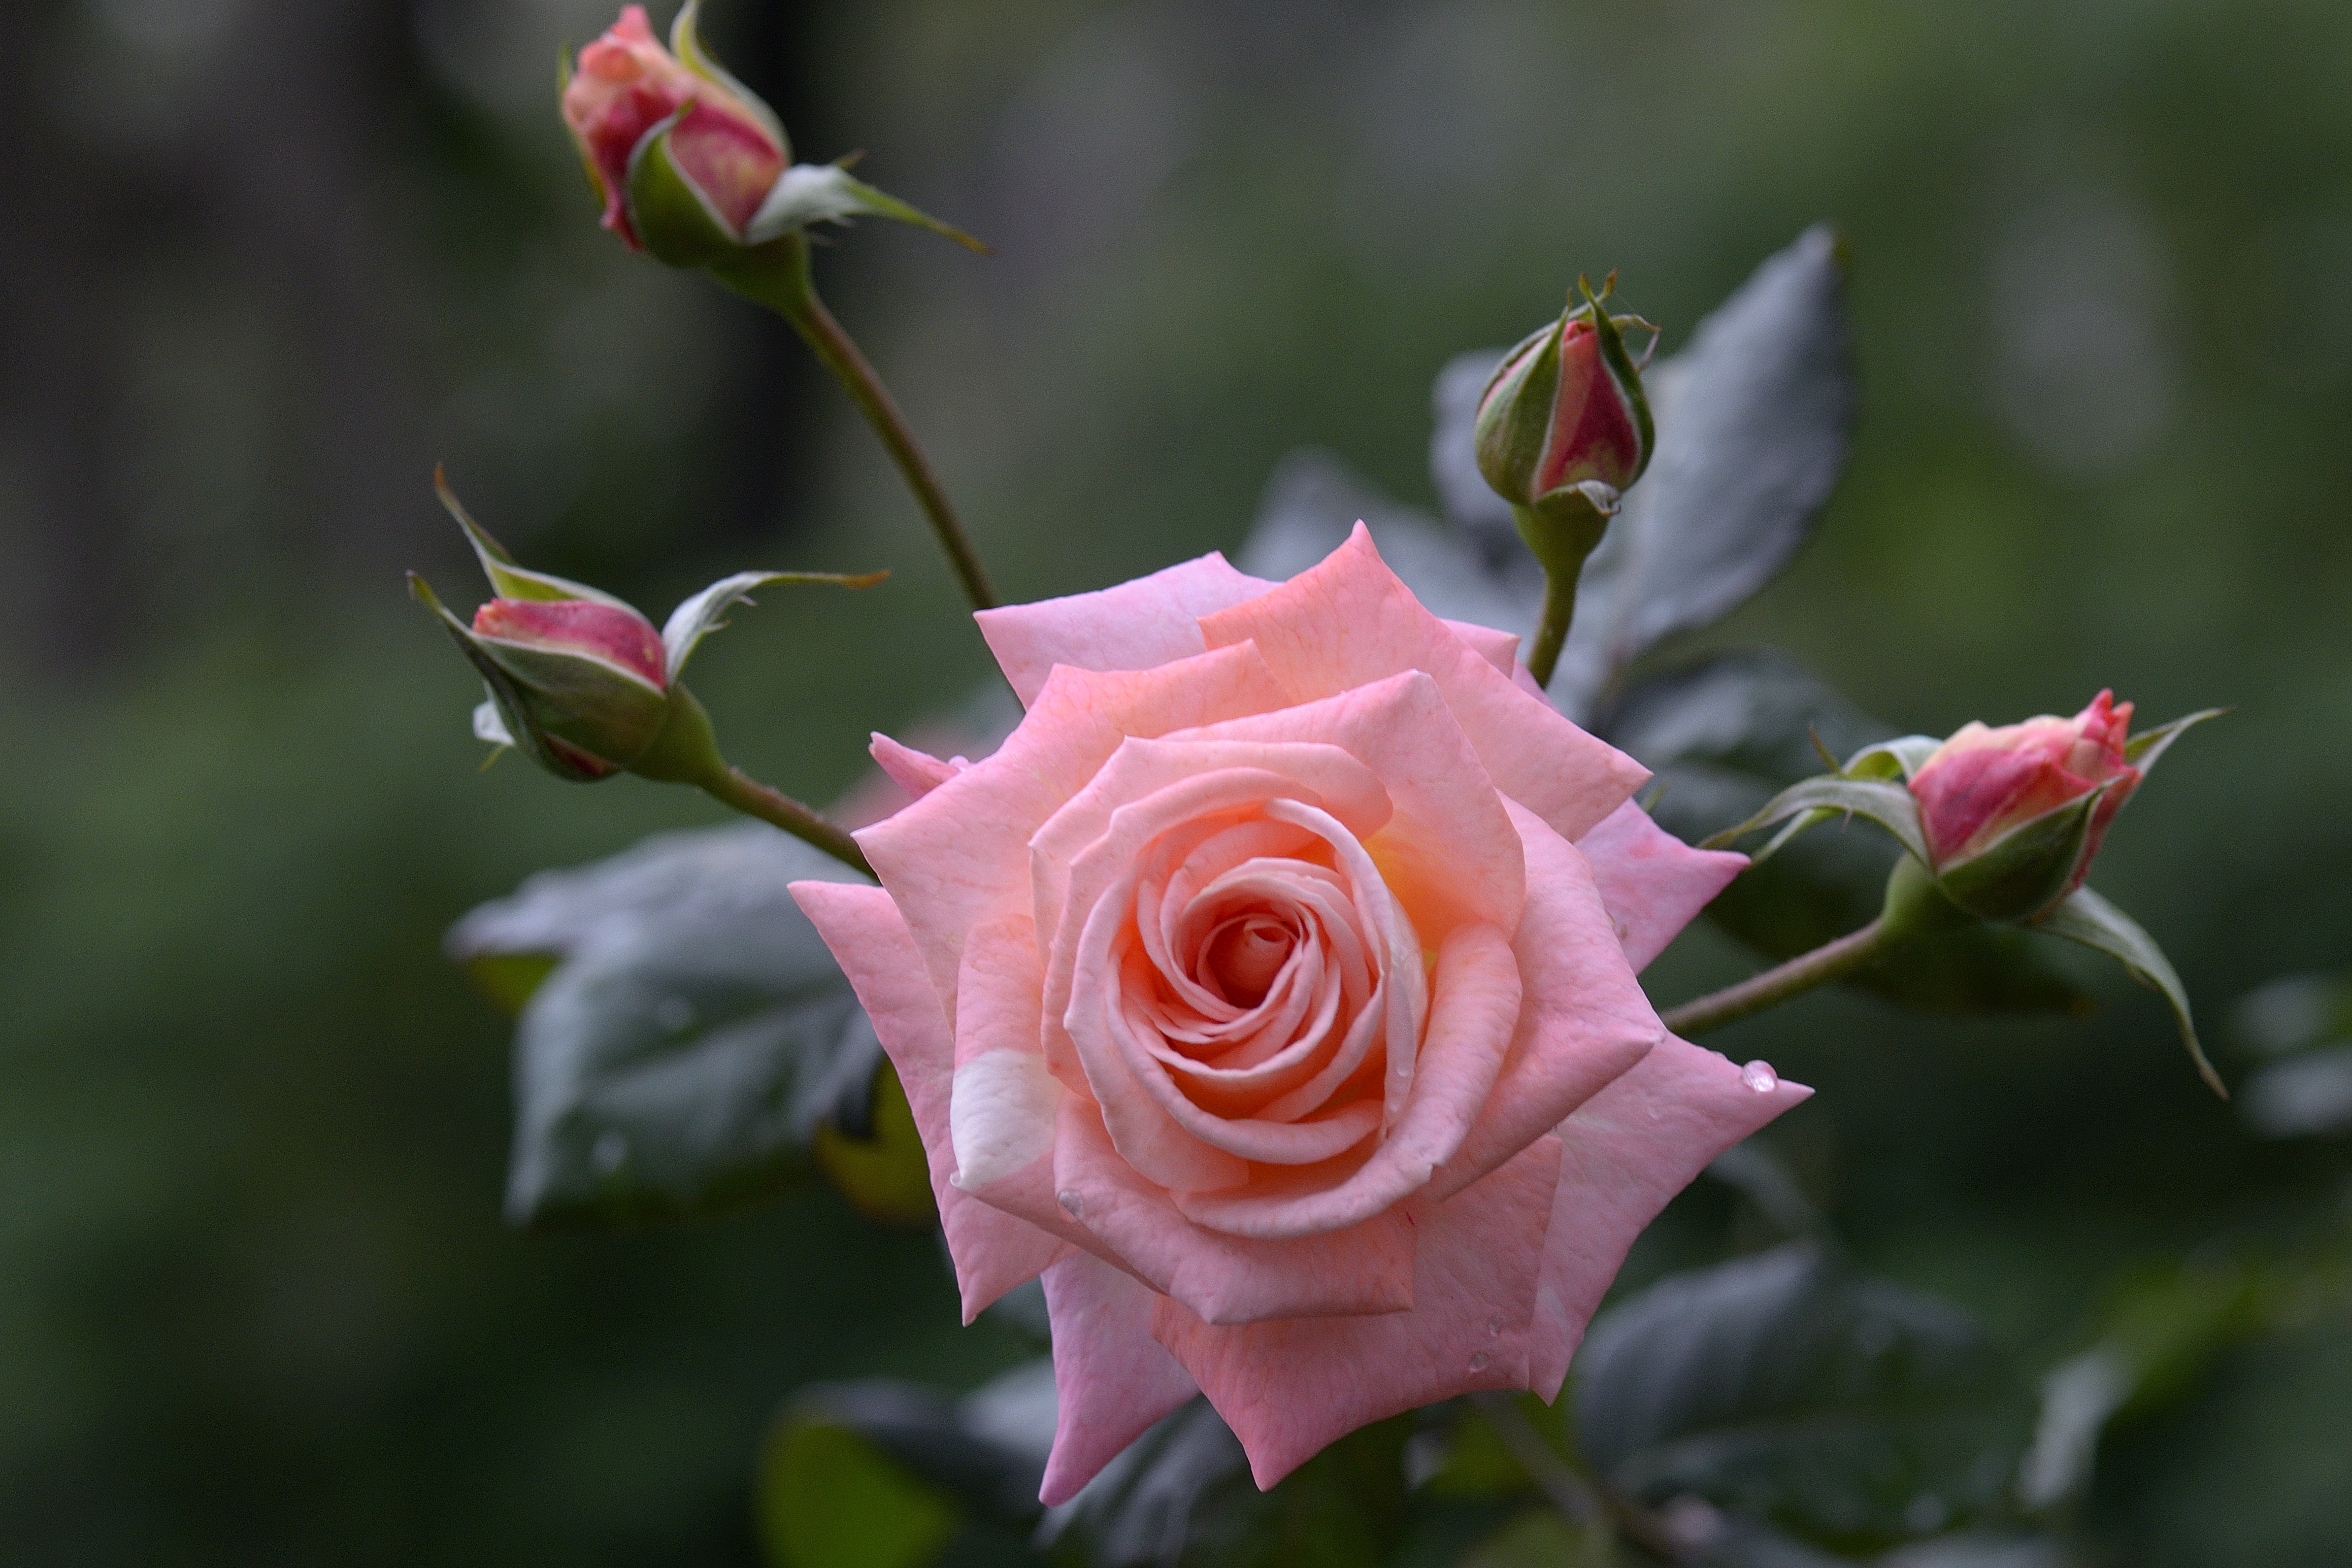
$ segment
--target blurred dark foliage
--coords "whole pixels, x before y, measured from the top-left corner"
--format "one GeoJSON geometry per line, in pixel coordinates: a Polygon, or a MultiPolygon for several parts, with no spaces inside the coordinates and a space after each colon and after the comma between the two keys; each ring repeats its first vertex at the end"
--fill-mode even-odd
{"type": "MultiPolygon", "coordinates": [[[[590,860],[715,810],[631,781],[571,791],[509,761],[478,776],[465,672],[399,593],[397,569],[469,570],[425,483],[443,459],[484,521],[540,564],[658,606],[737,566],[898,570],[887,591],[747,611],[696,682],[746,767],[819,800],[860,778],[864,736],[960,701],[985,667],[944,575],[869,438],[777,323],[602,235],[552,112],[552,57],[610,20],[591,0],[47,0],[18,7],[0,62],[0,710],[16,752],[0,805],[0,1557],[94,1563],[755,1562],[751,1455],[778,1404],[809,1382],[879,1373],[970,1388],[1034,1349],[1001,1323],[961,1330],[933,1241],[871,1228],[818,1186],[751,1216],[624,1236],[524,1237],[502,1228],[508,1023],[438,954],[446,925],[540,867],[590,860]]],[[[719,0],[713,40],[820,160],[862,147],[888,188],[995,243],[990,261],[869,225],[826,249],[819,277],[899,391],[1007,589],[1025,598],[1095,586],[1240,539],[1276,459],[1313,442],[1424,506],[1430,379],[1459,350],[1515,340],[1577,271],[1622,267],[1629,304],[1681,335],[1767,254],[1826,215],[1850,241],[1863,420],[1846,481],[1797,568],[1701,644],[1779,643],[1863,710],[1906,731],[2068,710],[2110,683],[2153,718],[2229,703],[2117,825],[2099,878],[2167,946],[2206,1018],[2274,974],[2345,966],[2352,445],[2352,15],[2332,0],[1948,7],[1697,4],[812,4],[719,0]]],[[[1847,994],[1812,998],[1713,1041],[1822,1091],[1770,1139],[1873,1271],[1963,1303],[2031,1367],[2092,1345],[2136,1271],[2301,1249],[2340,1224],[2351,1166],[2340,1139],[2263,1140],[2196,1083],[2157,1000],[2092,967],[2095,1020],[1930,1020],[1847,994]]],[[[2225,1342],[2110,1432],[2083,1526],[2093,1560],[2151,1567],[2336,1562],[2352,1532],[2352,1331],[2316,1309],[2225,1342]]],[[[1773,1240],[1748,1207],[1703,1184],[1643,1244],[1629,1286],[1773,1240]]],[[[1750,960],[1702,930],[1652,971],[1662,1001],[1737,977],[1750,960]]]]}

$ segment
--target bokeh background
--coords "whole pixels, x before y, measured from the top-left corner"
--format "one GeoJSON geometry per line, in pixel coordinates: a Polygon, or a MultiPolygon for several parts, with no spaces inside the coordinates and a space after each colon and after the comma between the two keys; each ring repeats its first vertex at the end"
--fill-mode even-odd
{"type": "MultiPolygon", "coordinates": [[[[595,0],[25,0],[0,60],[0,1558],[29,1563],[751,1563],[751,1452],[776,1402],[809,1379],[886,1371],[967,1385],[1028,1352],[1000,1328],[960,1329],[932,1239],[873,1232],[821,1186],[748,1217],[632,1235],[519,1236],[500,1224],[509,1027],[438,955],[446,925],[540,866],[591,859],[717,809],[635,780],[572,789],[512,761],[478,772],[468,673],[400,590],[413,565],[460,601],[472,571],[427,486],[434,463],[528,559],[659,608],[727,569],[892,567],[872,595],[773,594],[707,653],[697,683],[740,761],[816,800],[860,778],[865,735],[954,703],[984,677],[983,652],[874,442],[779,323],[603,235],[553,110],[553,60],[611,19],[595,0]]],[[[815,159],[866,149],[866,175],[994,242],[991,259],[879,225],[836,236],[819,279],[895,384],[1007,591],[1023,598],[1093,587],[1243,538],[1272,464],[1310,444],[1424,506],[1430,378],[1458,350],[1512,340],[1555,308],[1568,278],[1612,267],[1672,348],[1759,260],[1822,217],[1849,236],[1864,414],[1849,476],[1796,569],[1707,641],[1777,643],[1906,729],[2072,709],[2105,684],[2154,717],[2234,704],[2175,753],[2110,842],[2100,882],[2166,945],[2208,1019],[2271,975],[2347,965],[2352,768],[2352,12],[2336,0],[719,0],[708,33],[815,159]]],[[[2352,1166],[2340,1141],[2265,1142],[2198,1085],[2155,998],[2102,972],[2095,1019],[1955,1024],[1821,996],[1714,1041],[1821,1088],[1771,1138],[1871,1266],[1970,1305],[2032,1366],[2078,1350],[2134,1271],[2308,1246],[2341,1221],[2352,1166]]],[[[2232,1348],[2162,1409],[2110,1435],[2089,1521],[2108,1560],[2144,1567],[2352,1563],[2352,1325],[2318,1312],[2232,1348]]],[[[1703,1185],[1634,1258],[1633,1279],[1747,1244],[1731,1197],[1703,1185]]],[[[1739,974],[1748,960],[1702,929],[1653,974],[1662,1002],[1739,974]]]]}

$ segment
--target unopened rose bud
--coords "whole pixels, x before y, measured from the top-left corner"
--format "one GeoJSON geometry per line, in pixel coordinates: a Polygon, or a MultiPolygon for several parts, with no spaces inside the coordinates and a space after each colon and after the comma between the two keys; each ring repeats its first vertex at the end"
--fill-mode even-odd
{"type": "Polygon", "coordinates": [[[1541,511],[1573,496],[1605,517],[1616,510],[1620,493],[1638,478],[1648,464],[1655,437],[1638,368],[1623,343],[1622,328],[1639,323],[1636,317],[1610,317],[1587,287],[1581,302],[1513,349],[1491,378],[1475,415],[1475,436],[1478,466],[1489,485],[1515,507],[1541,511]]]}
{"type": "Polygon", "coordinates": [[[782,123],[759,99],[717,67],[700,48],[695,34],[695,5],[683,8],[672,35],[676,54],[656,40],[642,5],[628,5],[612,28],[583,50],[562,93],[562,116],[577,141],[604,207],[603,223],[635,248],[647,248],[666,260],[702,259],[675,254],[705,237],[692,231],[718,225],[720,236],[739,243],[791,160],[782,123]],[[704,213],[633,212],[633,166],[657,135],[669,168],[704,213]]]}
{"type": "Polygon", "coordinates": [[[1943,742],[1914,770],[1909,782],[1934,869],[1946,894],[1970,912],[1993,920],[2030,920],[2053,907],[2082,883],[2107,828],[2143,778],[2126,752],[2133,705],[2113,703],[2111,692],[2104,691],[2072,719],[2045,716],[1994,729],[1973,721],[1943,742]]]}

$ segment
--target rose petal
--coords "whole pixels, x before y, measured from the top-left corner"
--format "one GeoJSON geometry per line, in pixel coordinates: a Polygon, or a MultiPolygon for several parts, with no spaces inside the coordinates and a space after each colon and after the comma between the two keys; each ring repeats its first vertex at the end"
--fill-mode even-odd
{"type": "Polygon", "coordinates": [[[1154,1291],[1115,1268],[1086,1254],[1074,1254],[1050,1267],[1043,1276],[1050,1322],[1057,1411],[1056,1428],[1039,1498],[1049,1508],[1066,1501],[1146,1429],[1199,1392],[1191,1375],[1150,1333],[1154,1291]]]}
{"type": "Polygon", "coordinates": [[[1635,1238],[1712,1159],[1812,1094],[1809,1087],[1780,1081],[1759,1092],[1727,1059],[1668,1035],[1643,1061],[1576,1111],[1558,1130],[1565,1155],[1544,1251],[1538,1335],[1531,1348],[1530,1386],[1548,1401],[1558,1397],[1571,1355],[1635,1238]]]}
{"type": "Polygon", "coordinates": [[[1166,1190],[1146,1181],[1113,1147],[1097,1107],[1075,1093],[1064,1100],[1055,1144],[1056,1198],[1128,1268],[1208,1322],[1245,1322],[1265,1318],[1395,1312],[1412,1305],[1414,1225],[1401,1209],[1392,1208],[1350,1228],[1301,1239],[1272,1240],[1234,1236],[1196,1226],[1175,1209],[1166,1190]]]}
{"type": "Polygon", "coordinates": [[[1638,804],[1629,800],[1575,844],[1589,864],[1626,956],[1635,972],[1646,967],[1696,915],[1748,866],[1748,857],[1739,853],[1693,849],[1660,828],[1638,804]]]}
{"type": "Polygon", "coordinates": [[[1040,1040],[1038,999],[1043,980],[1031,923],[1016,915],[977,927],[967,937],[962,956],[950,1122],[956,1165],[955,1186],[969,1190],[990,1186],[1049,1154],[1062,1087],[1047,1069],[1040,1040]]]}
{"type": "Polygon", "coordinates": [[[940,1000],[925,977],[908,927],[887,892],[860,884],[804,880],[789,888],[849,978],[900,1079],[925,1146],[933,1191],[954,1262],[967,1324],[987,1305],[1069,1252],[1069,1244],[1012,1215],[976,1200],[952,1185],[954,1155],[949,1125],[954,1046],[940,1000]]]}
{"type": "Polygon", "coordinates": [[[1547,703],[1528,695],[1423,607],[1382,561],[1360,522],[1348,542],[1317,566],[1262,595],[1202,618],[1202,632],[1212,649],[1253,640],[1294,703],[1314,700],[1414,668],[1427,672],[1434,680],[1497,788],[1533,810],[1571,841],[1606,817],[1649,777],[1640,764],[1577,727],[1547,703]]]}
{"type": "MultiPolygon", "coordinates": [[[[1402,1115],[1363,1166],[1337,1183],[1311,1188],[1307,1177],[1261,1176],[1246,1186],[1221,1192],[1178,1192],[1171,1196],[1180,1211],[1203,1227],[1238,1236],[1273,1239],[1311,1236],[1361,1223],[1427,1185],[1435,1169],[1459,1149],[1489,1096],[1514,1035],[1522,1000],[1519,972],[1507,938],[1491,926],[1463,925],[1441,948],[1432,986],[1426,1033],[1402,1115]]],[[[1392,1033],[1391,1061],[1401,1051],[1392,1033]]]]}
{"type": "Polygon", "coordinates": [[[1212,553],[1107,590],[980,612],[974,616],[990,648],[1025,707],[1032,704],[1056,664],[1097,672],[1146,670],[1206,652],[1199,617],[1248,600],[1276,585],[1234,570],[1218,551],[1212,553]]]}
{"type": "Polygon", "coordinates": [[[870,736],[869,754],[888,779],[905,791],[910,801],[919,799],[965,768],[969,764],[940,759],[877,731],[870,736]]]}
{"type": "Polygon", "coordinates": [[[1527,810],[1513,804],[1510,816],[1525,844],[1528,891],[1527,909],[1512,942],[1525,998],[1508,1057],[1461,1148],[1432,1179],[1428,1196],[1442,1200],[1496,1167],[1641,1061],[1666,1033],[1623,955],[1585,857],[1527,810]]]}
{"type": "Polygon", "coordinates": [[[1444,618],[1442,623],[1506,676],[1510,676],[1518,669],[1517,653],[1520,639],[1517,634],[1500,631],[1476,623],[1444,618]]]}
{"type": "Polygon", "coordinates": [[[1321,742],[1343,748],[1369,768],[1393,803],[1393,815],[1375,836],[1356,829],[1379,863],[1383,878],[1412,916],[1426,946],[1435,946],[1455,925],[1466,922],[1513,929],[1519,918],[1526,882],[1519,838],[1471,743],[1432,676],[1415,669],[1328,698],[1171,735],[1163,745],[1199,740],[1321,742]]]}
{"type": "Polygon", "coordinates": [[[1243,1442],[1260,1489],[1269,1488],[1330,1442],[1370,1422],[1476,1389],[1527,1388],[1539,1296],[1538,1238],[1550,1219],[1562,1157],[1559,1141],[1546,1135],[1496,1172],[1442,1204],[1410,1200],[1418,1237],[1412,1311],[1374,1317],[1297,1318],[1230,1326],[1207,1323],[1176,1300],[1155,1301],[1152,1333],[1174,1353],[1243,1442]]]}
{"type": "Polygon", "coordinates": [[[996,753],[949,779],[907,808],[855,835],[903,914],[928,970],[950,1015],[963,934],[977,925],[1004,915],[1031,913],[1029,838],[1057,809],[1079,791],[1129,736],[1154,736],[1261,710],[1286,700],[1255,649],[1235,646],[1140,673],[1095,674],[1062,666],[1048,680],[1024,719],[996,753]]]}

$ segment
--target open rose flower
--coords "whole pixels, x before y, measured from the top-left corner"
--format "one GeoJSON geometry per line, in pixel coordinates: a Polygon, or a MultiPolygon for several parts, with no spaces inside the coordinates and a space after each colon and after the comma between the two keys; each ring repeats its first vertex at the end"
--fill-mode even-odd
{"type": "Polygon", "coordinates": [[[802,883],[793,889],[851,978],[901,1077],[923,1134],[967,1317],[1042,1270],[1053,1323],[1059,1420],[1042,1496],[1061,1502],[1152,1422],[1202,1391],[1240,1437],[1263,1487],[1359,1425],[1476,1388],[1558,1393],[1583,1328],[1636,1234],[1709,1159],[1810,1092],[1669,1037],[1634,976],[1745,862],[1682,847],[1629,800],[1644,770],[1570,724],[1531,690],[1508,635],[1437,620],[1388,571],[1362,528],[1325,562],[1282,585],[1245,577],[1215,554],[1102,592],[984,612],[982,630],[1028,711],[1001,748],[976,763],[942,762],[877,737],[877,758],[917,800],[856,835],[884,886],[802,883]]]}

